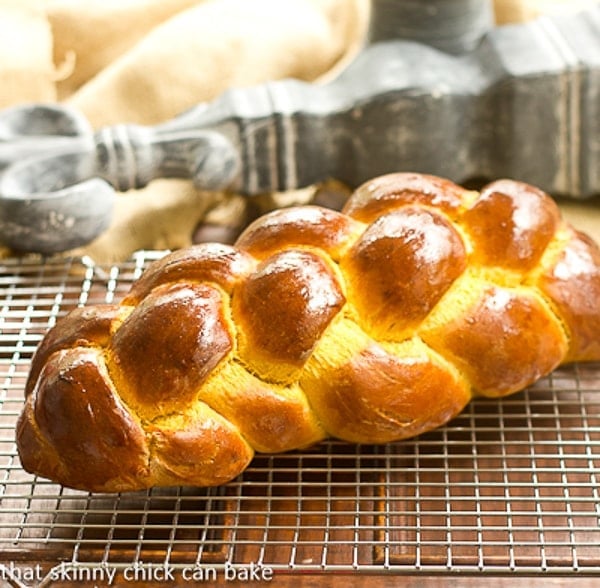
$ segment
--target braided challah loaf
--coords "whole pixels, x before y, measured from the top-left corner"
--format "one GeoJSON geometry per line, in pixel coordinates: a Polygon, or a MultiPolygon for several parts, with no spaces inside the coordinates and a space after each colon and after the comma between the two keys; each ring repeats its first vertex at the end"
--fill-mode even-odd
{"type": "Polygon", "coordinates": [[[16,433],[23,468],[68,486],[95,491],[124,491],[164,485],[218,485],[232,479],[246,468],[255,452],[281,452],[312,445],[328,436],[359,443],[383,443],[417,435],[443,424],[458,414],[475,394],[498,397],[523,389],[564,362],[600,359],[600,251],[597,245],[562,221],[555,202],[537,188],[505,179],[474,193],[441,178],[416,174],[390,174],[360,186],[341,213],[314,206],[278,210],[252,223],[233,247],[211,243],[171,253],[147,269],[120,304],[94,306],[73,311],[48,332],[34,356],[26,389],[26,401],[16,433]]]}

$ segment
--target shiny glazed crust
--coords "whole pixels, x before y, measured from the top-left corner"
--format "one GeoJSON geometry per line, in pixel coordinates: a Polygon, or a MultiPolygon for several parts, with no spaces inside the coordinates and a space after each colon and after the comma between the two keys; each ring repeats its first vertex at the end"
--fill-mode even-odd
{"type": "Polygon", "coordinates": [[[376,178],[357,189],[341,213],[318,207],[283,208],[255,221],[233,246],[206,244],[174,252],[149,267],[120,304],[75,309],[47,333],[33,359],[16,436],[23,468],[70,487],[94,491],[126,491],[165,485],[219,485],[245,470],[255,452],[281,452],[309,446],[329,436],[360,443],[383,443],[414,436],[444,424],[460,412],[474,395],[503,396],[523,389],[565,362],[600,359],[600,251],[597,245],[562,221],[555,202],[536,187],[508,180],[494,182],[478,193],[433,176],[399,173],[376,178]]]}

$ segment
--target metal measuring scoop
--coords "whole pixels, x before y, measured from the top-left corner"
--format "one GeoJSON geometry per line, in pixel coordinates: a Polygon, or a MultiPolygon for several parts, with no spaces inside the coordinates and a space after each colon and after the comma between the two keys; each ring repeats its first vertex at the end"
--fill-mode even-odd
{"type": "Polygon", "coordinates": [[[103,232],[110,222],[115,192],[146,186],[152,179],[162,177],[189,177],[200,190],[228,190],[247,195],[295,189],[333,177],[351,187],[378,175],[402,169],[442,175],[461,183],[507,176],[532,183],[552,194],[583,198],[598,194],[600,161],[597,138],[600,134],[600,4],[582,13],[543,18],[521,25],[493,27],[491,0],[372,0],[369,42],[351,64],[333,81],[322,85],[286,80],[228,91],[214,101],[197,106],[170,121],[156,126],[118,125],[93,132],[80,114],[60,106],[24,106],[0,113],[0,240],[14,250],[56,253],[85,244],[103,232]]]}

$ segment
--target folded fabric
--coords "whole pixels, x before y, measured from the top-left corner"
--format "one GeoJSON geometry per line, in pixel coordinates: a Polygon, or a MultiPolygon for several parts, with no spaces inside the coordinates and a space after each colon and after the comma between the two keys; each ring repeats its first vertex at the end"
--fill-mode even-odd
{"type": "Polygon", "coordinates": [[[84,113],[95,127],[120,122],[157,123],[170,118],[198,103],[211,100],[229,88],[253,85],[264,81],[290,77],[306,80],[314,80],[341,59],[359,33],[359,5],[364,4],[363,0],[259,0],[215,0],[202,2],[173,16],[154,28],[128,51],[116,59],[70,97],[67,102],[84,113]]]}
{"type": "Polygon", "coordinates": [[[56,100],[55,69],[52,57],[52,47],[53,39],[51,29],[44,10],[44,6],[42,0],[24,0],[20,2],[13,0],[0,0],[0,109],[24,102],[52,102],[56,100]]]}
{"type": "Polygon", "coordinates": [[[175,14],[198,3],[203,0],[110,0],[48,0],[46,5],[48,21],[51,25],[54,43],[53,48],[54,63],[65,73],[57,82],[57,97],[61,100],[71,95],[81,86],[129,50],[154,28],[175,14]]]}

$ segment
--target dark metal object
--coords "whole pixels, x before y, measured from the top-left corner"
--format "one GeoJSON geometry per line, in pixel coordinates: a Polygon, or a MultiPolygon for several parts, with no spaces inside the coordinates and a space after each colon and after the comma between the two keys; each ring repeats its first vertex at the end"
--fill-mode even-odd
{"type": "Polygon", "coordinates": [[[0,115],[0,167],[0,239],[14,249],[53,253],[86,243],[102,232],[110,220],[114,190],[138,189],[157,177],[188,177],[202,189],[228,189],[248,195],[299,188],[333,177],[353,187],[383,172],[406,170],[438,174],[463,183],[506,176],[534,183],[552,194],[583,198],[597,194],[600,184],[600,5],[578,14],[542,17],[524,25],[493,27],[489,0],[373,0],[369,42],[345,72],[325,86],[288,80],[228,91],[211,103],[199,105],[167,123],[153,127],[119,125],[92,132],[78,114],[60,107],[34,106],[9,110],[0,115]]]}

